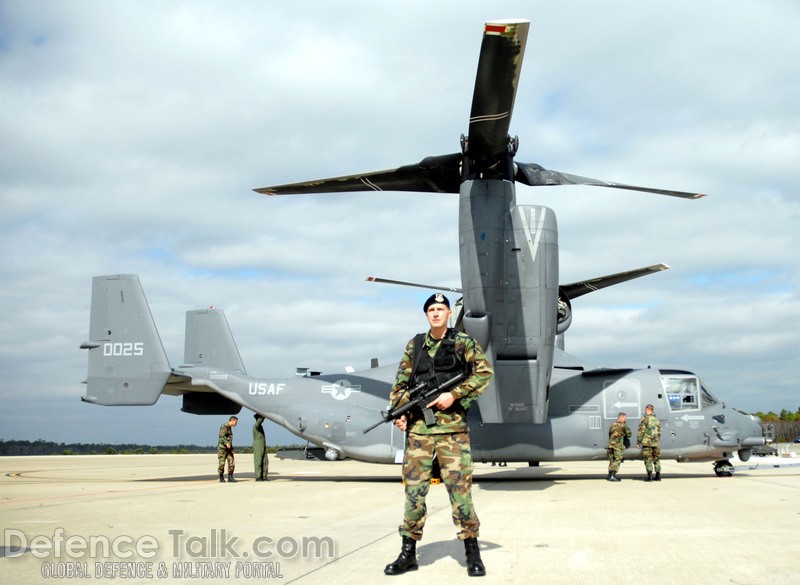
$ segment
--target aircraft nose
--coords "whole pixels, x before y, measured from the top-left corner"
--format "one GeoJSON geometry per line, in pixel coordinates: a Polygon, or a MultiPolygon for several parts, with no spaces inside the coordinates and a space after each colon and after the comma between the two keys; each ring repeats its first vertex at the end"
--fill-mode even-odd
{"type": "Polygon", "coordinates": [[[714,428],[716,436],[713,441],[713,445],[718,448],[749,448],[766,444],[767,440],[758,419],[749,415],[745,417],[739,418],[728,428],[714,428]]]}
{"type": "Polygon", "coordinates": [[[767,438],[765,430],[761,425],[759,420],[754,417],[751,417],[750,425],[746,432],[742,433],[743,437],[742,444],[743,447],[748,447],[761,446],[767,444],[767,438]]]}

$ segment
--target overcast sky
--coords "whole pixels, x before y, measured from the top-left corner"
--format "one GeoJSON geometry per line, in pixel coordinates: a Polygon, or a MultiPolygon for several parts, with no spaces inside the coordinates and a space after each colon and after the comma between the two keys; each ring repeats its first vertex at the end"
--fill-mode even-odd
{"type": "MultiPolygon", "coordinates": [[[[298,365],[329,372],[396,362],[407,340],[426,325],[419,306],[430,291],[364,283],[366,275],[459,287],[457,195],[390,193],[268,198],[252,192],[255,187],[388,168],[459,150],[459,134],[466,133],[484,20],[522,16],[532,21],[511,130],[521,138],[517,160],[580,175],[647,186],[709,193],[697,202],[600,188],[517,188],[518,203],[547,205],[557,212],[563,284],[665,261],[672,269],[582,297],[573,303],[574,322],[566,337],[567,350],[596,366],[673,367],[694,370],[724,402],[748,412],[799,408],[800,332],[800,69],[800,5],[795,1],[514,1],[402,2],[307,0],[300,5],[282,2],[140,1],[0,1],[0,439],[214,444],[221,418],[181,414],[179,398],[163,397],[155,407],[107,408],[80,402],[86,370],[91,277],[111,273],[139,273],[172,365],[182,362],[185,310],[215,306],[225,310],[249,374],[291,377],[298,365]]],[[[292,435],[271,425],[269,443],[292,441],[292,435]]]]}

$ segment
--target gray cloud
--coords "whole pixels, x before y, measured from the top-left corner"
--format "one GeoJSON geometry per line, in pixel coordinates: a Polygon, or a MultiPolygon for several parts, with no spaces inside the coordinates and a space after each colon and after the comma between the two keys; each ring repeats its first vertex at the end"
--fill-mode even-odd
{"type": "Polygon", "coordinates": [[[263,185],[387,168],[458,150],[458,136],[466,130],[483,20],[519,15],[533,20],[511,131],[521,136],[518,159],[573,173],[634,184],[708,192],[706,200],[687,201],[591,188],[518,189],[518,201],[551,206],[559,219],[562,283],[664,261],[672,270],[577,299],[566,348],[591,363],[610,366],[653,364],[692,369],[724,400],[744,410],[796,408],[798,261],[800,123],[797,117],[800,8],[791,2],[675,2],[644,6],[637,2],[502,3],[488,12],[480,2],[433,6],[419,2],[399,8],[365,1],[342,7],[311,0],[302,13],[258,2],[118,3],[5,2],[0,17],[0,130],[5,138],[0,154],[0,276],[0,353],[3,438],[211,443],[212,420],[179,413],[178,401],[166,397],[150,410],[101,408],[79,403],[86,356],[77,347],[87,336],[91,276],[108,273],[139,273],[173,365],[182,359],[184,310],[212,305],[225,309],[249,372],[291,376],[295,365],[330,371],[396,361],[406,340],[424,324],[418,307],[426,292],[363,283],[365,275],[458,285],[457,197],[391,193],[268,199],[250,190],[263,185]]]}

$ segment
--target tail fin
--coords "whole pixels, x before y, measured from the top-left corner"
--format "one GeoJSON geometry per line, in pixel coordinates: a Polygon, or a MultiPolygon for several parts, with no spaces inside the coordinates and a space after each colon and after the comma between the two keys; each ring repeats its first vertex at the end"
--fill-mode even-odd
{"type": "Polygon", "coordinates": [[[143,291],[137,275],[120,275],[99,276],[93,278],[90,324],[90,341],[82,344],[81,348],[89,350],[87,389],[84,401],[104,405],[152,405],[157,401],[172,372],[143,291]]]}
{"type": "Polygon", "coordinates": [[[247,374],[226,318],[222,310],[213,309],[186,311],[186,318],[184,364],[189,365],[213,367],[247,374]]]}

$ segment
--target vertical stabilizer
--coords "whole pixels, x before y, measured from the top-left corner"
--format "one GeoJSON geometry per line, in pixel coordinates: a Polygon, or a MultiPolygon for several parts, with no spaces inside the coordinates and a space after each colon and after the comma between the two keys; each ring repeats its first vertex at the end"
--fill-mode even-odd
{"type": "Polygon", "coordinates": [[[186,316],[184,365],[213,367],[247,374],[223,310],[213,309],[187,311],[186,316]]]}
{"type": "Polygon", "coordinates": [[[80,347],[89,351],[89,362],[86,395],[84,401],[105,405],[150,405],[156,402],[172,372],[170,367],[142,288],[137,275],[108,275],[93,278],[90,326],[90,340],[80,347]]]}

